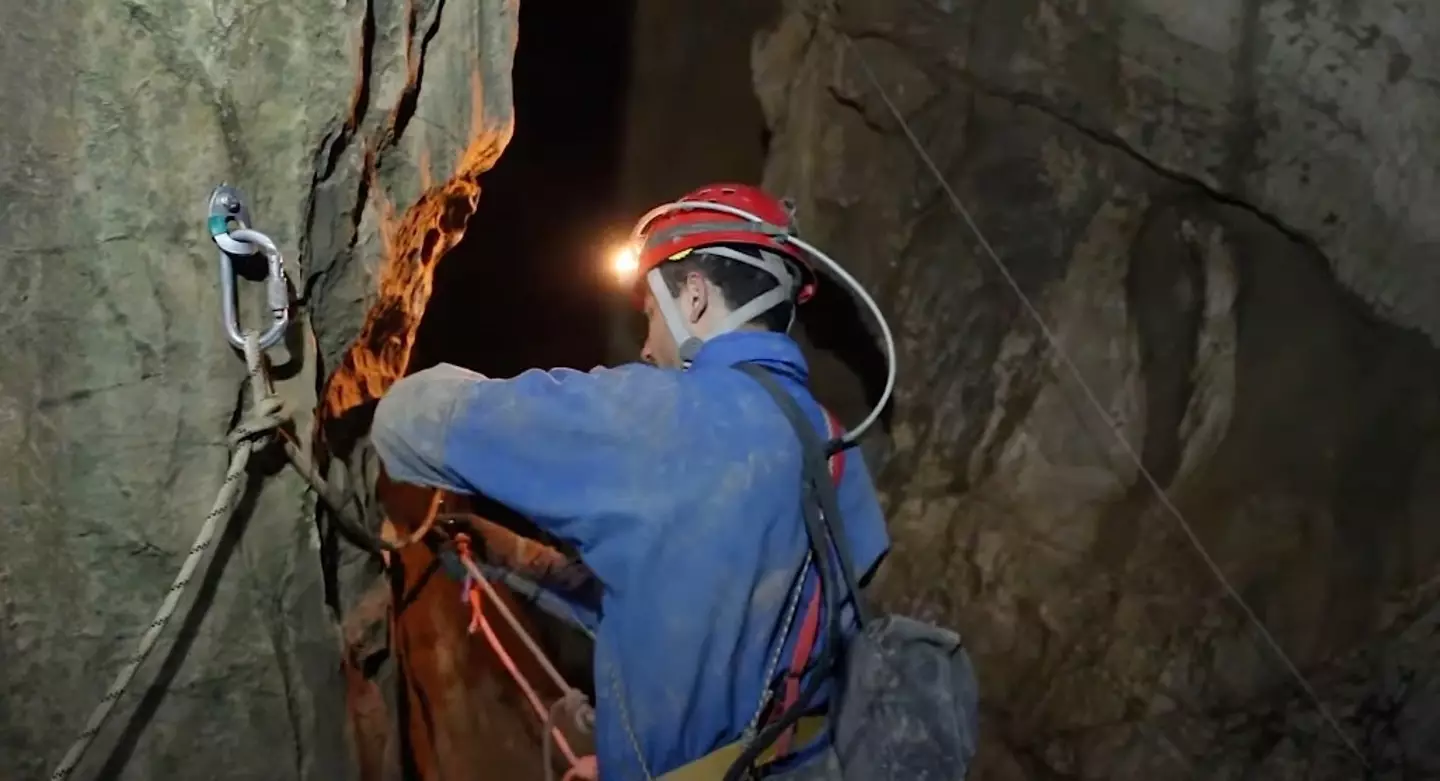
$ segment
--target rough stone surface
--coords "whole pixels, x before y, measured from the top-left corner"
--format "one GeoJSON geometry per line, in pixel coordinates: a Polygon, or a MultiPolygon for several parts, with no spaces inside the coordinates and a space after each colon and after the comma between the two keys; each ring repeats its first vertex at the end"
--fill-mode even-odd
{"type": "MultiPolygon", "coordinates": [[[[514,3],[429,0],[306,0],[289,4],[160,0],[36,3],[0,1],[0,265],[0,330],[8,337],[0,362],[0,604],[0,750],[14,778],[42,778],[65,750],[150,620],[218,490],[245,370],[219,329],[215,253],[204,227],[204,199],[225,179],[245,190],[258,226],[275,238],[291,262],[290,275],[311,316],[273,356],[280,391],[307,432],[322,370],[359,331],[384,246],[387,204],[409,205],[431,184],[482,169],[508,138],[514,3]]],[[[358,598],[326,588],[311,504],[296,476],[269,464],[275,475],[255,486],[218,546],[204,581],[194,583],[175,620],[79,772],[128,779],[201,778],[334,779],[354,776],[341,669],[341,636],[331,604],[358,598]]],[[[259,289],[247,285],[243,311],[255,323],[259,289]]]]}
{"type": "MultiPolygon", "coordinates": [[[[1379,779],[1440,776],[1440,612],[1440,438],[1440,376],[1436,214],[1440,11],[1416,0],[1086,0],[852,0],[822,5],[791,0],[754,52],[756,90],[771,132],[766,183],[798,197],[808,238],[836,252],[878,295],[898,332],[903,372],[894,409],[873,451],[897,546],[876,591],[892,608],[960,627],[975,650],[987,704],[977,778],[1364,778],[1364,773],[1230,599],[1145,477],[1162,485],[1218,567],[1300,669],[1379,779]],[[949,203],[860,66],[862,56],[1060,344],[1052,344],[949,203]]],[[[140,636],[208,508],[225,467],[227,430],[241,409],[242,365],[219,331],[214,259],[200,210],[211,186],[226,178],[245,189],[262,228],[280,240],[308,316],[276,356],[282,392],[306,432],[318,402],[333,447],[406,364],[434,267],[476,203],[476,178],[508,140],[514,2],[310,0],[288,4],[0,0],[0,326],[0,463],[0,668],[0,751],[16,778],[41,777],[57,759],[140,636]]],[[[442,579],[399,626],[398,664],[385,664],[386,590],[371,589],[374,566],[338,547],[293,476],[271,464],[188,602],[81,771],[111,778],[386,779],[529,769],[532,733],[509,718],[488,662],[466,645],[442,579]],[[439,723],[394,714],[440,692],[439,723]]],[[[648,61],[682,67],[686,51],[732,52],[729,25],[680,30],[676,10],[647,3],[636,29],[674,35],[648,61]]],[[[661,173],[749,171],[753,139],[701,165],[711,135],[697,134],[696,164],[638,175],[626,193],[674,194],[661,173]]],[[[822,393],[851,416],[874,357],[843,355],[866,369],[860,383],[840,383],[833,361],[817,371],[822,393]]],[[[637,93],[635,150],[685,129],[637,93]]],[[[400,585],[424,576],[424,556],[413,550],[400,585]]],[[[720,101],[691,105],[711,131],[720,101]]],[[[755,1],[736,26],[767,16],[755,1]]],[[[717,96],[734,85],[711,72],[717,96]]]]}
{"type": "Polygon", "coordinates": [[[977,779],[1241,778],[1356,779],[1367,775],[1221,587],[1145,475],[1164,489],[1217,566],[1304,674],[1378,779],[1440,775],[1440,682],[1433,660],[1440,651],[1440,529],[1432,521],[1440,504],[1440,367],[1434,210],[1440,160],[1427,145],[1440,113],[1435,84],[1440,18],[1429,4],[1397,2],[1141,2],[795,1],[756,45],[755,82],[773,135],[765,182],[798,198],[809,240],[830,248],[877,294],[897,333],[902,373],[887,437],[873,447],[897,547],[875,590],[894,609],[960,627],[976,653],[986,707],[977,779]],[[1037,310],[1031,314],[977,241],[865,72],[867,66],[1037,310]]]}

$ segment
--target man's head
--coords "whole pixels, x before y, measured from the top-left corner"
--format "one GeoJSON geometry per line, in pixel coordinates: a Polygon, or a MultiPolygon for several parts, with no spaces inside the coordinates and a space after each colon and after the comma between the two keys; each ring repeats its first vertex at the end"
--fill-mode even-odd
{"type": "MultiPolygon", "coordinates": [[[[733,313],[779,285],[779,281],[761,268],[724,256],[707,252],[701,247],[681,259],[662,263],[657,270],[688,332],[702,341],[714,336],[733,313]]],[[[662,367],[678,368],[683,365],[675,335],[665,320],[660,303],[652,290],[645,292],[644,311],[647,321],[647,335],[641,354],[645,361],[662,367]]],[[[795,303],[793,298],[782,302],[730,330],[756,330],[787,332],[793,320],[795,303]]],[[[724,248],[756,258],[760,257],[758,250],[740,244],[724,248]]]]}
{"type": "Polygon", "coordinates": [[[793,242],[793,220],[789,204],[750,186],[722,184],[704,187],[675,202],[653,210],[638,223],[634,235],[649,330],[642,354],[647,361],[666,367],[682,367],[692,350],[708,339],[739,328],[787,332],[796,308],[814,293],[814,279],[807,257],[793,242]]]}

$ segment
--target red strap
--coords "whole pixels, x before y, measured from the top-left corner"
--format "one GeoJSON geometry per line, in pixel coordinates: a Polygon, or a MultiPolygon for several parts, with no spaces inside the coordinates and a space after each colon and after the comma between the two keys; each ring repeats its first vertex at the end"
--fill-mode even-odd
{"type": "MultiPolygon", "coordinates": [[[[785,683],[785,690],[777,713],[784,713],[798,701],[801,691],[801,681],[818,637],[822,602],[822,587],[817,578],[816,587],[807,603],[785,683]]],[[[829,462],[832,480],[838,489],[844,474],[845,460],[845,450],[831,456],[829,462]]],[[[776,757],[789,753],[796,728],[792,726],[777,737],[775,744],[776,757]]],[[[830,440],[836,440],[842,432],[839,422],[828,410],[824,410],[830,440]]]]}

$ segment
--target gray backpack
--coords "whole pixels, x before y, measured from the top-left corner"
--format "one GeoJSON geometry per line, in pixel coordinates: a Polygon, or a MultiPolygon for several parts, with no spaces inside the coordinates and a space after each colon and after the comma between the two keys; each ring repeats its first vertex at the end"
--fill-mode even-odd
{"type": "Polygon", "coordinates": [[[805,519],[813,561],[819,573],[829,636],[810,682],[797,703],[761,730],[726,775],[726,781],[737,781],[750,771],[754,762],[777,737],[800,718],[821,685],[828,680],[835,684],[830,702],[830,725],[841,772],[838,781],[962,781],[975,754],[978,735],[978,687],[969,657],[957,633],[898,615],[873,616],[862,602],[847,538],[839,532],[843,525],[835,489],[826,462],[838,444],[824,442],[794,398],[784,390],[767,369],[745,362],[734,367],[752,377],[772,396],[791,423],[804,448],[805,519]],[[846,594],[852,603],[860,630],[847,641],[842,638],[838,617],[846,594]]]}

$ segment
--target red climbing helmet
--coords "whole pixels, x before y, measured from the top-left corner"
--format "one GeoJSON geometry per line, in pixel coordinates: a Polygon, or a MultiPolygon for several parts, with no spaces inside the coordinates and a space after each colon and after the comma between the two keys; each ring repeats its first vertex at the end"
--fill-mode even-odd
{"type": "Polygon", "coordinates": [[[699,248],[718,245],[748,245],[769,251],[800,272],[794,293],[796,303],[804,303],[814,296],[817,277],[808,255],[786,240],[794,234],[793,206],[785,200],[778,199],[753,186],[741,184],[718,183],[704,186],[671,203],[653,209],[639,220],[632,234],[636,281],[643,293],[643,283],[648,273],[666,261],[679,259],[699,248]]]}
{"type": "Polygon", "coordinates": [[[705,340],[730,331],[787,302],[803,303],[815,295],[817,283],[816,262],[856,295],[876,319],[885,348],[887,375],[883,392],[867,417],[840,439],[848,447],[877,420],[892,394],[896,377],[894,337],[882,311],[862,285],[833,258],[797,236],[792,205],[750,185],[719,183],[702,187],[677,200],[651,210],[636,223],[629,240],[615,258],[616,271],[628,280],[632,274],[642,303],[647,284],[682,361],[688,363],[705,340]],[[695,251],[749,264],[775,277],[780,284],[732,311],[703,338],[690,331],[657,268],[667,261],[679,260],[695,251]],[[734,245],[745,245],[749,252],[736,249],[734,245]]]}

